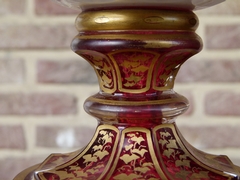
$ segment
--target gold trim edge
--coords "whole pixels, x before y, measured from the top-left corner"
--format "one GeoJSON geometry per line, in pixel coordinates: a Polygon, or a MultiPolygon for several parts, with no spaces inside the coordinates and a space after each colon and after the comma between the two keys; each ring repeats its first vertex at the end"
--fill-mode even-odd
{"type": "Polygon", "coordinates": [[[158,29],[167,30],[185,30],[194,31],[198,26],[198,18],[193,12],[189,11],[179,11],[167,10],[145,9],[116,9],[112,10],[89,11],[79,14],[76,20],[75,24],[78,31],[87,31],[110,30],[131,30],[138,29],[147,30],[151,29],[154,30],[158,29]]]}

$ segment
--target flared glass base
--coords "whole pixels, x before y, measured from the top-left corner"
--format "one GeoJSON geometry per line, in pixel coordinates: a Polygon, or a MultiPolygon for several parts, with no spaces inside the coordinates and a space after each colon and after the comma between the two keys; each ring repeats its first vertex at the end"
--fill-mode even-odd
{"type": "Polygon", "coordinates": [[[149,128],[141,127],[119,127],[108,125],[100,125],[97,129],[92,141],[82,150],[67,154],[51,154],[40,166],[31,168],[19,175],[30,177],[25,180],[183,180],[187,179],[192,180],[239,180],[239,169],[225,156],[218,156],[207,154],[196,149],[187,143],[181,135],[174,123],[170,124],[165,124],[149,128]],[[35,173],[32,173],[34,169],[35,173]]]}

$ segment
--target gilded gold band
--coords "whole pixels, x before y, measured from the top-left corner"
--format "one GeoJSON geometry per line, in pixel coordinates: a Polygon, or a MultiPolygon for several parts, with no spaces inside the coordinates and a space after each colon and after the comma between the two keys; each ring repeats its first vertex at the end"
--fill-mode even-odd
{"type": "Polygon", "coordinates": [[[111,10],[93,11],[89,11],[81,14],[77,17],[76,22],[76,27],[78,31],[88,31],[109,30],[183,30],[192,31],[196,30],[198,24],[198,20],[196,16],[193,12],[187,11],[176,11],[156,10],[122,9],[120,10],[111,10]]]}

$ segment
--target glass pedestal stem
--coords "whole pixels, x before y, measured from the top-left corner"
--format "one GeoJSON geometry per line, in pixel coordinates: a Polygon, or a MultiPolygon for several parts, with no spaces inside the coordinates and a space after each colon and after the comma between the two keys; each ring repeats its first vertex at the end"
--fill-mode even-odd
{"type": "Polygon", "coordinates": [[[218,156],[207,154],[194,148],[184,140],[175,123],[175,118],[185,112],[189,106],[186,98],[173,91],[174,81],[180,67],[187,59],[200,51],[202,47],[201,39],[195,32],[198,25],[198,19],[192,11],[170,10],[155,8],[144,9],[132,8],[113,8],[111,9],[96,9],[83,12],[77,17],[76,26],[79,33],[72,42],[72,49],[90,63],[98,76],[100,91],[86,100],[84,107],[87,112],[98,119],[99,125],[92,140],[84,149],[68,154],[52,154],[42,163],[23,172],[17,176],[14,180],[75,180],[79,179],[94,180],[116,180],[129,179],[134,180],[147,179],[151,180],[168,179],[180,180],[185,179],[216,179],[220,180],[231,179],[239,179],[240,174],[239,167],[235,166],[226,156],[218,156]]]}

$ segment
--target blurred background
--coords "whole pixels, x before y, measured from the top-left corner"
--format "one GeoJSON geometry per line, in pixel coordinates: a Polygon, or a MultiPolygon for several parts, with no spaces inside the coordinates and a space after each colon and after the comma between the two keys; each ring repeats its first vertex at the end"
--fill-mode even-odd
{"type": "MultiPolygon", "coordinates": [[[[97,79],[93,70],[88,63],[73,53],[70,49],[71,40],[77,33],[74,26],[74,20],[79,12],[58,5],[49,0],[0,0],[0,174],[1,180],[12,180],[14,176],[25,168],[42,161],[51,153],[62,152],[69,152],[81,148],[89,142],[97,124],[96,120],[85,113],[83,109],[83,103],[86,98],[98,91],[97,79]]],[[[240,165],[240,38],[240,0],[227,0],[223,3],[207,9],[194,12],[199,16],[200,24],[197,33],[202,37],[204,44],[202,52],[189,60],[182,66],[176,81],[175,90],[189,99],[191,107],[184,115],[178,118],[177,123],[183,135],[193,146],[210,153],[228,155],[235,164],[240,165]]]]}

